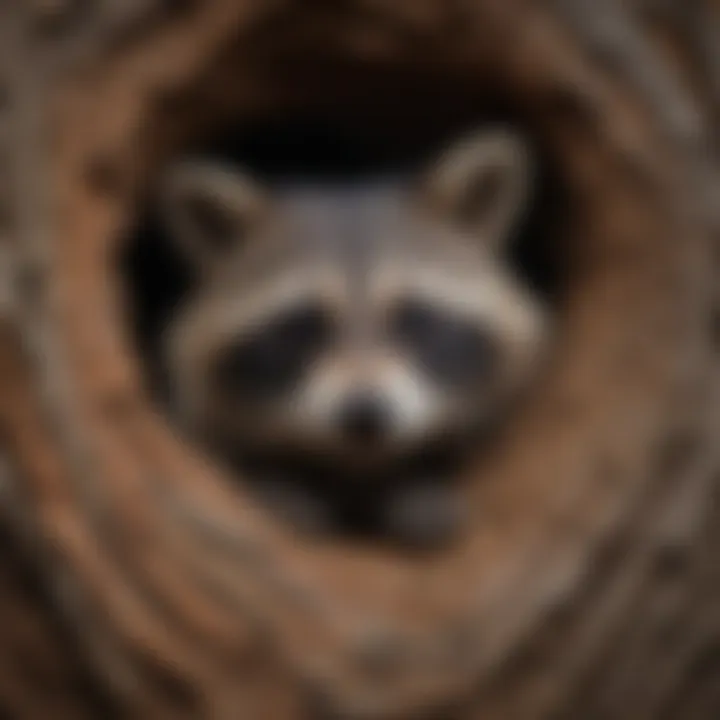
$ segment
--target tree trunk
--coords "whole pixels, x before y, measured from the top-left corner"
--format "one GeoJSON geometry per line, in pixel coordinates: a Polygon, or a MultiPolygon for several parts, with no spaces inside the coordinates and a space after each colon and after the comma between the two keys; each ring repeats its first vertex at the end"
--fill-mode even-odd
{"type": "MultiPolygon", "coordinates": [[[[336,0],[216,0],[170,3],[159,0],[31,0],[0,3],[0,406],[3,462],[0,466],[0,711],[6,717],[298,718],[305,717],[691,720],[720,718],[720,470],[716,267],[720,226],[720,195],[716,130],[720,107],[720,8],[710,0],[336,0]],[[472,531],[457,547],[421,560],[384,550],[300,541],[261,513],[213,463],[172,432],[151,401],[126,319],[127,300],[118,289],[116,258],[138,207],[166,160],[201,134],[232,118],[281,117],[304,108],[333,117],[347,109],[369,126],[381,103],[405,103],[404,87],[452,87],[458,101],[499,92],[543,144],[570,192],[562,232],[567,273],[558,359],[490,456],[481,458],[471,480],[472,531]]],[[[409,104],[419,121],[437,110],[420,91],[409,104]]],[[[393,133],[411,132],[407,116],[393,133]]]]}

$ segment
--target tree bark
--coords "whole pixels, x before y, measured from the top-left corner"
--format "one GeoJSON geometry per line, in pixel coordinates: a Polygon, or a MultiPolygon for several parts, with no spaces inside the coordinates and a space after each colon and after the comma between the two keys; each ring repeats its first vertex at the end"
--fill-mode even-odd
{"type": "Polygon", "coordinates": [[[205,2],[35,0],[0,3],[0,529],[0,713],[9,717],[258,718],[520,718],[709,720],[720,717],[720,487],[717,266],[720,235],[720,185],[716,131],[720,102],[720,6],[711,0],[342,0],[209,0],[205,2]],[[374,549],[301,542],[253,506],[210,460],[172,433],[148,397],[140,358],[129,337],[115,260],[126,228],[165,161],[199,134],[233,117],[277,116],[308,106],[331,115],[345,102],[370,122],[372,105],[391,98],[393,73],[423,85],[431,76],[475,95],[500,88],[548,150],[572,198],[563,226],[569,270],[557,362],[490,455],[479,459],[471,478],[472,533],[452,550],[423,560],[374,549]]]}

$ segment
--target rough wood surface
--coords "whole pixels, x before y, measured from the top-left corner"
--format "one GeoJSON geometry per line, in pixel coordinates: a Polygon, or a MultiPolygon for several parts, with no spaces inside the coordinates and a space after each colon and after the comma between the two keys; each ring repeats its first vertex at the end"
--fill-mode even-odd
{"type": "Polygon", "coordinates": [[[708,1],[480,0],[209,1],[203,2],[39,0],[0,4],[0,420],[4,458],[0,471],[0,712],[10,717],[255,718],[347,717],[354,718],[520,718],[711,720],[720,716],[720,501],[717,267],[720,215],[715,122],[720,101],[717,6],[708,1]],[[169,429],[147,398],[140,363],[129,338],[114,258],[133,207],[167,157],[204,129],[230,116],[279,115],[299,106],[334,112],[355,100],[362,118],[379,80],[400,71],[420,83],[430,74],[476,89],[501,87],[547,146],[573,194],[567,221],[570,267],[559,356],[552,372],[489,458],[484,457],[471,477],[474,530],[461,546],[425,560],[369,549],[301,543],[255,509],[238,488],[169,429]]]}

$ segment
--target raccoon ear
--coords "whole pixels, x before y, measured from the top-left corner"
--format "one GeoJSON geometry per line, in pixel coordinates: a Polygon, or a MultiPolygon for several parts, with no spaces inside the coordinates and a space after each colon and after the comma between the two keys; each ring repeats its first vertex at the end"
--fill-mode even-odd
{"type": "Polygon", "coordinates": [[[261,216],[266,206],[266,198],[258,185],[246,174],[216,164],[186,161],[171,168],[161,184],[160,201],[161,220],[177,245],[186,256],[206,268],[222,262],[233,249],[243,242],[251,228],[261,216]]]}
{"type": "Polygon", "coordinates": [[[429,193],[431,205],[447,217],[476,233],[479,239],[492,250],[499,250],[506,241],[523,210],[528,198],[532,173],[532,164],[528,147],[518,135],[505,130],[482,132],[464,139],[449,149],[432,168],[426,188],[429,193]]]}

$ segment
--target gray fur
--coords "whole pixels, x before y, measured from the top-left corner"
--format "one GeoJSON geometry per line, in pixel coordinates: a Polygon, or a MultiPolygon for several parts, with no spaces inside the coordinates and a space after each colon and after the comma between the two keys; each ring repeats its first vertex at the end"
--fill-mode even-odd
{"type": "MultiPolygon", "coordinates": [[[[506,265],[501,252],[523,210],[530,182],[529,158],[523,144],[511,134],[487,132],[462,140],[432,167],[417,189],[403,179],[349,186],[287,185],[268,190],[258,188],[243,172],[201,163],[180,165],[169,177],[163,199],[167,226],[184,251],[190,249],[205,274],[200,291],[186,301],[173,320],[165,340],[166,357],[182,421],[196,435],[223,445],[244,444],[282,448],[313,449],[348,465],[369,460],[380,465],[444,432],[460,433],[479,423],[491,421],[530,379],[538,365],[548,332],[544,310],[506,265]],[[342,330],[332,348],[304,376],[292,393],[263,407],[229,406],[226,393],[214,394],[208,386],[209,363],[233,339],[263,325],[305,296],[320,298],[337,313],[342,330]],[[397,295],[408,291],[467,318],[490,333],[503,360],[491,383],[454,393],[431,385],[383,335],[383,314],[397,295]],[[356,452],[339,437],[331,412],[349,391],[369,384],[386,395],[397,412],[394,427],[379,453],[356,452]],[[182,204],[192,192],[213,199],[222,215],[236,224],[236,236],[220,255],[203,252],[202,227],[186,225],[182,204]],[[497,191],[491,204],[466,210],[473,186],[494,171],[497,191]],[[456,211],[463,200],[465,213],[456,211]]],[[[431,493],[414,503],[405,490],[396,502],[396,525],[417,536],[423,523],[434,537],[455,515],[449,511],[435,523],[429,516],[431,493]]],[[[455,508],[450,499],[437,507],[455,508]]]]}

